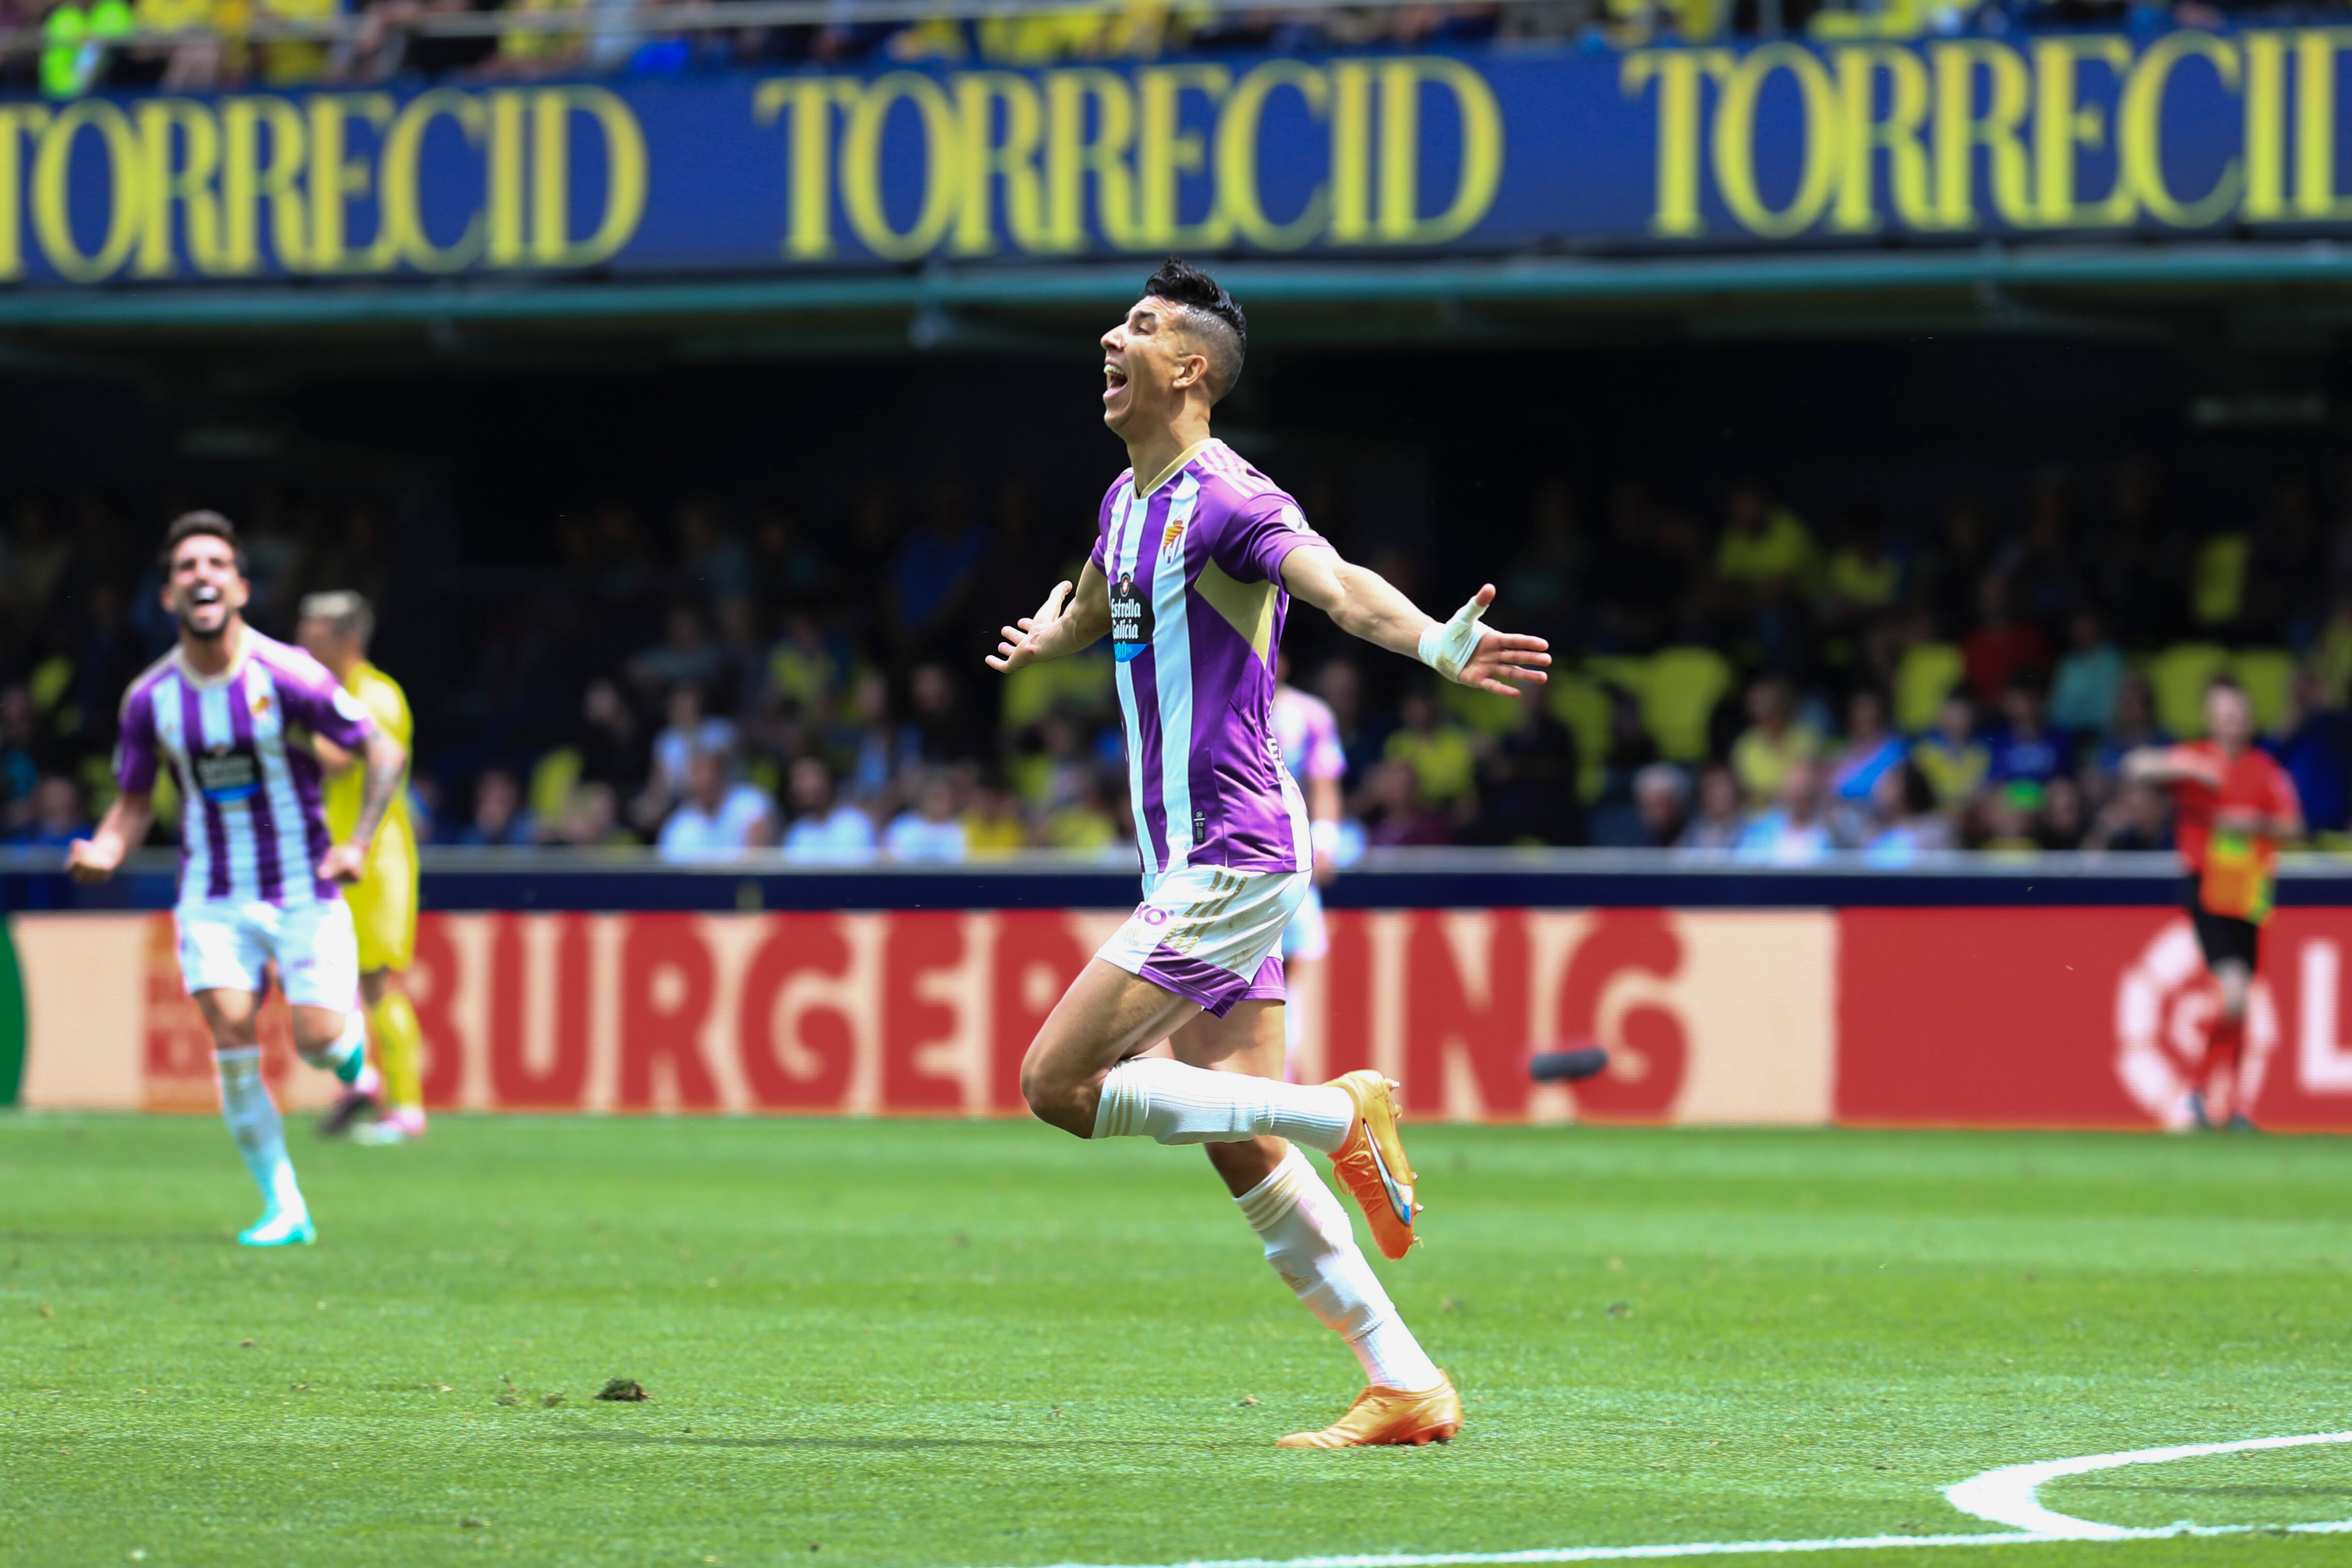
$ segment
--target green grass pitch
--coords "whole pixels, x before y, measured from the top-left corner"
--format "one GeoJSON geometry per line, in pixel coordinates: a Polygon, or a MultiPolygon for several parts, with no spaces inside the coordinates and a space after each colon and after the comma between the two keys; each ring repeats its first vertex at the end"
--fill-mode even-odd
{"type": "MultiPolygon", "coordinates": [[[[0,1564],[835,1563],[980,1568],[1991,1531],[1946,1505],[1939,1488],[2004,1463],[2352,1427],[2352,1142],[2292,1139],[1415,1127],[1428,1245],[1384,1277],[1469,1404],[1462,1438],[1432,1449],[1287,1453],[1273,1438],[1334,1417],[1359,1386],[1353,1360],[1289,1298],[1196,1151],[1080,1142],[1032,1123],[444,1118],[421,1147],[296,1147],[323,1237],[315,1249],[254,1255],[229,1241],[258,1206],[220,1126],[202,1118],[2,1116],[0,1129],[0,1564]],[[646,1403],[595,1402],[611,1376],[639,1379],[646,1403]]],[[[2352,1520],[2352,1453],[2340,1447],[2239,1456],[2083,1476],[2044,1489],[2050,1507],[2123,1525],[2352,1520]]],[[[2256,1535],[1848,1552],[1802,1561],[2010,1565],[2352,1562],[2352,1536],[2256,1535]]]]}

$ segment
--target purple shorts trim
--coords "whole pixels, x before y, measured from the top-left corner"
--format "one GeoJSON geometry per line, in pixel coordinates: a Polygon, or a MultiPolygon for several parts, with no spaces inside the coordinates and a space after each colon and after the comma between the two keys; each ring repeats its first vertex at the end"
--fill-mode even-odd
{"type": "MultiPolygon", "coordinates": [[[[1259,994],[1255,988],[1266,980],[1264,965],[1254,982],[1193,955],[1178,953],[1163,944],[1155,948],[1138,971],[1139,976],[1197,1005],[1219,1019],[1227,1016],[1237,1002],[1259,994]]],[[[1276,965],[1276,984],[1279,987],[1278,960],[1268,960],[1276,965]]]]}
{"type": "Polygon", "coordinates": [[[1276,953],[1269,955],[1262,963],[1255,978],[1240,999],[1255,1000],[1286,1001],[1286,982],[1283,958],[1276,953]]]}

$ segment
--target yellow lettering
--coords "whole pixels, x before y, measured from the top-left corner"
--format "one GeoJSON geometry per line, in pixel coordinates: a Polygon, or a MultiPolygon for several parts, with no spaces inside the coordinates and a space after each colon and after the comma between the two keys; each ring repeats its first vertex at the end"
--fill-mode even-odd
{"type": "Polygon", "coordinates": [[[1128,250],[1139,246],[1135,193],[1128,159],[1135,137],[1135,104],[1129,84],[1116,73],[1097,68],[1054,70],[1045,79],[1047,129],[1045,159],[1048,196],[1046,227],[1052,249],[1076,250],[1085,245],[1084,187],[1089,174],[1094,181],[1096,219],[1102,236],[1111,246],[1128,250]],[[1096,105],[1093,136],[1086,135],[1087,104],[1096,105]]]}
{"type": "Polygon", "coordinates": [[[387,228],[379,216],[374,239],[366,251],[353,258],[348,247],[349,201],[369,194],[373,180],[370,163],[348,158],[347,126],[355,116],[381,135],[394,115],[393,100],[387,93],[352,94],[315,94],[309,99],[310,155],[310,182],[311,217],[309,264],[319,271],[376,271],[387,269],[395,259],[387,228]]]}
{"type": "Polygon", "coordinates": [[[576,268],[608,259],[632,237],[645,209],[647,185],[646,154],[642,130],[625,101],[605,89],[589,85],[539,89],[533,95],[533,135],[531,260],[539,266],[576,268]],[[583,111],[598,123],[605,151],[606,174],[604,209],[597,227],[586,239],[574,242],[570,236],[570,123],[573,115],[583,111]]]}
{"type": "Polygon", "coordinates": [[[139,238],[143,203],[140,184],[145,157],[141,141],[129,120],[112,102],[85,98],[58,110],[37,149],[33,180],[34,229],[46,260],[61,277],[75,282],[95,281],[110,276],[123,265],[139,238]],[[71,226],[69,203],[70,158],[75,142],[85,126],[97,129],[107,153],[110,191],[109,218],[103,239],[94,252],[82,253],[71,226]]]}
{"type": "Polygon", "coordinates": [[[1039,94],[1029,78],[1008,71],[962,73],[954,81],[963,122],[962,198],[954,249],[961,255],[985,255],[997,249],[992,216],[992,184],[1000,177],[1003,184],[1006,235],[1024,252],[1054,249],[1045,221],[1038,163],[1043,118],[1039,94]],[[996,138],[994,105],[1003,104],[1003,136],[996,138]]]}
{"type": "Polygon", "coordinates": [[[2246,58],[2246,79],[2243,107],[2243,152],[2246,194],[2241,215],[2251,221],[2274,221],[2287,216],[2284,196],[2285,35],[2273,30],[2242,34],[2246,58]]]}
{"type": "Polygon", "coordinates": [[[1380,237],[1387,242],[1428,245],[1456,237],[1475,225],[1490,207],[1503,168],[1504,137],[1498,106],[1485,78],[1464,63],[1439,56],[1387,62],[1381,69],[1381,110],[1380,237]],[[1425,222],[1419,217],[1420,89],[1425,83],[1444,88],[1454,97],[1461,122],[1461,164],[1454,199],[1443,213],[1425,222]]]}
{"type": "Polygon", "coordinates": [[[424,138],[434,118],[447,114],[463,132],[469,145],[481,145],[486,120],[485,106],[469,95],[453,88],[425,91],[406,104],[386,137],[382,163],[381,207],[383,221],[403,260],[422,272],[441,274],[460,271],[480,258],[485,247],[484,218],[478,208],[457,240],[446,247],[436,247],[427,230],[420,199],[419,163],[424,138]]]}
{"type": "Polygon", "coordinates": [[[754,96],[754,120],[762,126],[777,121],[789,108],[786,237],[781,248],[786,257],[797,259],[822,259],[834,255],[831,216],[832,123],[835,102],[856,102],[856,84],[845,79],[801,77],[769,79],[759,84],[754,96]]]}
{"type": "Polygon", "coordinates": [[[24,277],[21,217],[24,203],[23,138],[38,133],[50,119],[47,108],[31,104],[0,104],[0,280],[13,280],[24,277]]]}
{"type": "Polygon", "coordinates": [[[525,92],[505,89],[488,94],[488,128],[485,163],[485,198],[488,262],[494,267],[518,267],[528,262],[524,198],[526,148],[525,92]]]}
{"type": "Polygon", "coordinates": [[[1221,246],[1230,240],[1231,222],[1214,205],[1205,221],[1188,225],[1179,221],[1182,175],[1203,169],[1206,154],[1202,134],[1181,130],[1183,94],[1189,89],[1202,93],[1213,106],[1221,101],[1231,85],[1231,72],[1222,65],[1183,65],[1143,68],[1136,74],[1139,106],[1135,162],[1139,235],[1146,246],[1188,247],[1221,246]]]}
{"type": "Polygon", "coordinates": [[[1286,223],[1275,223],[1265,211],[1258,184],[1258,150],[1265,100],[1278,88],[1288,87],[1297,91],[1310,112],[1319,119],[1327,112],[1330,86],[1322,72],[1300,61],[1273,60],[1253,68],[1241,78],[1227,99],[1216,132],[1217,184],[1222,205],[1235,232],[1252,244],[1272,250],[1293,250],[1311,243],[1326,226],[1328,203],[1328,185],[1318,184],[1298,216],[1286,223]]]}
{"type": "Polygon", "coordinates": [[[2037,38],[2032,45],[2037,93],[2034,125],[2036,215],[2042,223],[2054,227],[2127,224],[2133,216],[2133,188],[2120,164],[2109,193],[2100,203],[2075,205],[2077,147],[2100,148],[2105,142],[2105,127],[2099,109],[2079,102],[2078,64],[2085,58],[2106,63],[2120,82],[2127,77],[2132,65],[2130,45],[2119,36],[2058,36],[2037,38]]]}
{"type": "Polygon", "coordinates": [[[1342,60],[1331,67],[1332,94],[1330,112],[1330,237],[1338,243],[1361,243],[1372,237],[1370,210],[1371,66],[1361,60],[1342,60]]]}
{"type": "Polygon", "coordinates": [[[303,118],[294,102],[280,97],[235,97],[221,103],[223,153],[220,179],[222,228],[221,269],[241,275],[259,270],[259,206],[266,201],[270,206],[272,247],[279,267],[297,271],[308,264],[307,211],[299,184],[307,146],[303,118]],[[269,150],[267,164],[259,160],[264,131],[269,150]]]}
{"type": "Polygon", "coordinates": [[[1621,70],[1621,90],[1636,99],[1654,79],[1657,85],[1654,209],[1649,227],[1653,234],[1675,237],[1697,236],[1706,231],[1699,203],[1699,153],[1702,113],[1702,72],[1720,78],[1730,69],[1731,56],[1722,49],[1639,49],[1628,55],[1621,70]]]}
{"type": "Polygon", "coordinates": [[[960,163],[962,153],[958,119],[945,94],[929,76],[900,70],[877,78],[854,100],[843,138],[840,174],[845,210],[860,240],[877,255],[890,259],[909,259],[928,254],[939,242],[956,216],[961,182],[960,163]],[[914,102],[922,123],[926,143],[922,200],[913,226],[902,232],[893,228],[884,202],[882,138],[890,109],[902,99],[914,102]]]}
{"type": "Polygon", "coordinates": [[[1888,184],[1892,207],[1906,228],[1932,230],[1938,223],[1931,197],[1929,160],[1920,139],[1931,100],[1927,66],[1914,50],[1893,45],[1867,45],[1838,49],[1834,61],[1843,108],[1842,176],[1831,226],[1839,233],[1874,233],[1880,226],[1874,202],[1876,150],[1887,153],[1888,184]],[[1883,72],[1888,82],[1888,104],[1884,120],[1874,116],[1874,83],[1883,72]]]}
{"type": "Polygon", "coordinates": [[[1712,144],[1715,182],[1733,216],[1749,231],[1770,238],[1798,235],[1816,222],[1836,191],[1841,164],[1841,122],[1837,92],[1817,56],[1800,46],[1783,43],[1760,46],[1738,60],[1726,78],[1715,119],[1712,144]],[[1803,106],[1803,160],[1798,187],[1787,205],[1776,212],[1766,205],[1756,184],[1753,138],[1756,111],[1763,85],[1776,69],[1787,68],[1798,83],[1803,106]]]}
{"type": "Polygon", "coordinates": [[[2019,132],[2029,109],[2029,76],[2016,50],[1990,39],[1937,43],[1930,49],[1936,85],[1933,129],[1937,211],[1942,227],[1962,229],[1977,226],[1974,167],[1976,148],[1988,150],[1992,203],[2002,220],[2013,226],[2030,226],[2036,217],[2031,200],[2027,154],[2019,132]],[[1980,116],[1975,108],[1975,81],[1979,66],[1988,77],[1987,102],[1980,116]]]}
{"type": "Polygon", "coordinates": [[[2302,221],[2340,222],[2352,217],[2352,200],[2340,199],[2336,193],[2336,56],[2352,42],[2352,28],[2313,28],[2299,30],[2296,39],[2295,218],[2302,221]]]}
{"type": "Polygon", "coordinates": [[[178,270],[173,245],[174,227],[172,210],[176,203],[184,211],[187,260],[200,273],[223,271],[219,201],[214,188],[221,156],[220,130],[208,106],[185,99],[150,99],[138,103],[135,110],[146,152],[147,166],[143,184],[146,205],[135,275],[147,278],[169,277],[178,270]],[[173,151],[175,139],[183,151],[183,160],[175,164],[173,151]]]}
{"type": "Polygon", "coordinates": [[[2121,181],[2131,188],[2146,209],[2164,223],[2179,227],[2200,227],[2218,222],[2239,200],[2243,171],[2242,159],[2232,157],[2206,195],[2188,204],[2177,199],[2167,184],[2162,154],[2162,122],[2164,100],[2173,70],[2183,58],[2193,55],[2210,61],[2221,86],[2234,93],[2240,89],[2241,63],[2235,47],[2227,40],[2202,31],[2176,31],[2161,37],[2143,53],[2125,89],[2119,111],[2121,181]]]}

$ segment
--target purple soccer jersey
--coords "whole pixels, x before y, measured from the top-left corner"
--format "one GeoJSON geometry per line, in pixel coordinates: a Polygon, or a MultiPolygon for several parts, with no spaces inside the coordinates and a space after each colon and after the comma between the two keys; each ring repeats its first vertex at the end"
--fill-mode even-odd
{"type": "Polygon", "coordinates": [[[289,731],[304,730],[346,750],[359,750],[375,726],[364,709],[310,655],[247,627],[239,657],[226,677],[208,682],[184,668],[175,649],[137,678],[124,698],[115,772],[118,784],[126,795],[152,793],[160,766],[170,766],[184,800],[180,900],[184,904],[208,899],[298,903],[339,897],[337,886],[316,876],[316,867],[331,843],[322,810],[320,765],[308,750],[289,744],[289,731]]]}
{"type": "Polygon", "coordinates": [[[1326,542],[1309,529],[1296,501],[1218,440],[1196,447],[1148,496],[1136,495],[1133,473],[1123,474],[1104,498],[1092,562],[1109,584],[1116,684],[1126,733],[1130,791],[1143,872],[1149,879],[1194,865],[1257,872],[1295,872],[1312,863],[1305,809],[1273,736],[1274,660],[1288,603],[1279,572],[1291,549],[1326,542]]]}

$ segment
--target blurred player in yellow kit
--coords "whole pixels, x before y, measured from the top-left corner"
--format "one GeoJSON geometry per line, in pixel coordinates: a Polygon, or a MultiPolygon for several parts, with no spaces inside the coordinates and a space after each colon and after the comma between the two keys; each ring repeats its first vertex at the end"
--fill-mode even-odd
{"type": "MultiPolygon", "coordinates": [[[[357,931],[361,994],[383,1086],[382,1114],[370,1122],[360,1118],[376,1104],[372,1096],[355,1093],[341,1098],[320,1124],[324,1134],[349,1132],[356,1141],[392,1144],[421,1137],[426,1130],[420,1079],[421,1030],[404,983],[414,955],[418,902],[418,856],[404,781],[373,840],[363,880],[344,889],[357,931]]],[[[300,603],[297,641],[328,668],[389,735],[412,755],[413,719],[402,688],[366,658],[374,616],[365,598],[353,591],[309,594],[300,603]]],[[[315,744],[328,774],[323,803],[331,831],[343,835],[360,809],[364,779],[347,756],[321,742],[315,744]]]]}

